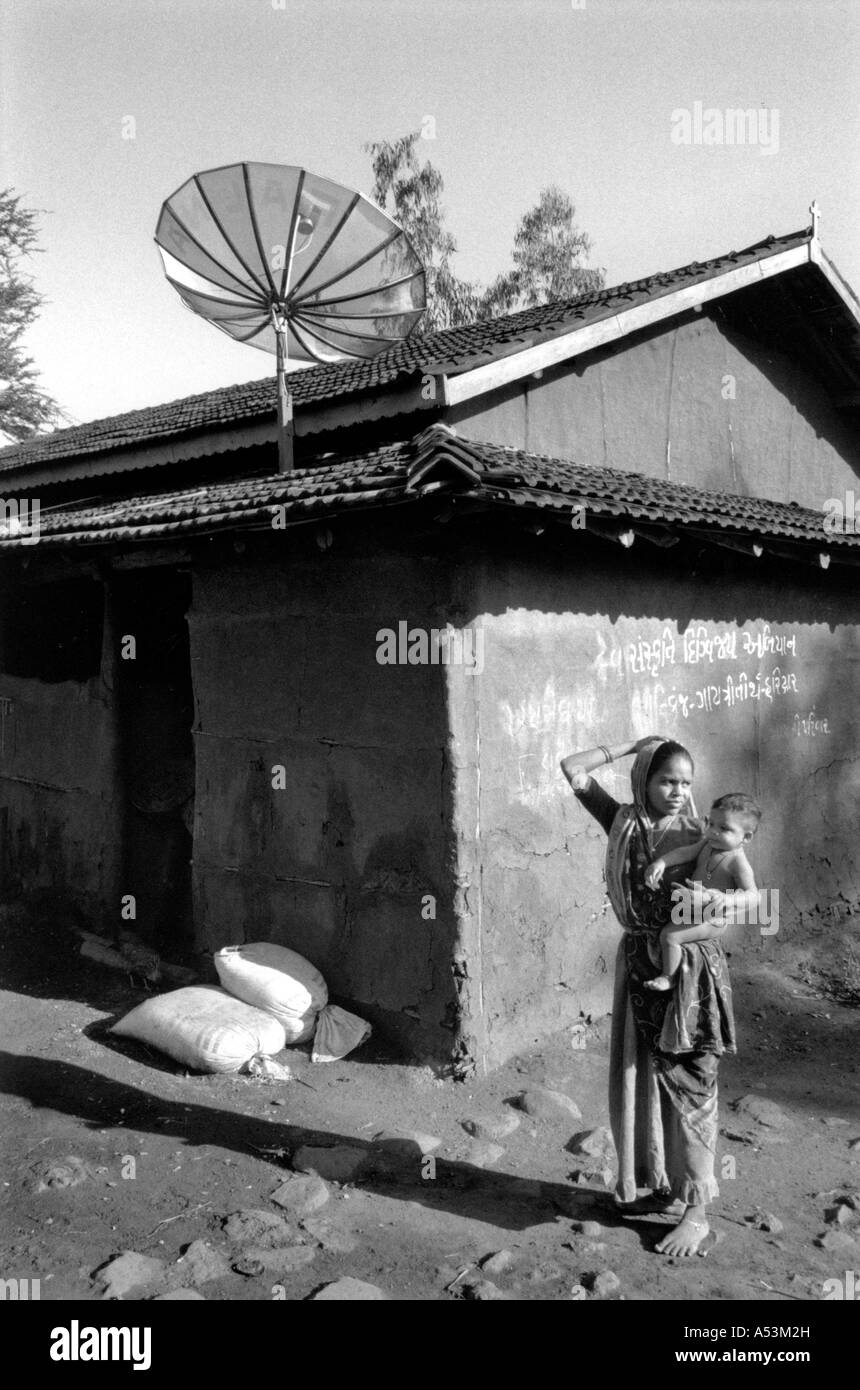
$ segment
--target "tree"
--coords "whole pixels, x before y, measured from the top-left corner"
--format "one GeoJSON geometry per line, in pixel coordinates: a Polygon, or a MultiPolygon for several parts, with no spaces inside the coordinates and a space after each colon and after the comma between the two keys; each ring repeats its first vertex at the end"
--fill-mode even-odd
{"type": "Polygon", "coordinates": [[[22,273],[21,262],[38,251],[35,211],[21,208],[21,199],[10,188],[0,192],[0,437],[5,436],[6,441],[17,441],[27,438],[42,427],[55,425],[63,418],[54,400],[38,386],[38,374],[22,343],[23,336],[36,317],[43,301],[29,277],[22,273]]]}
{"type": "Polygon", "coordinates": [[[426,270],[428,307],[416,331],[429,332],[467,322],[475,317],[478,302],[474,286],[458,278],[453,271],[450,260],[456,251],[456,242],[444,225],[444,213],[440,203],[443,181],[441,174],[429,161],[420,164],[415,150],[420,132],[414,132],[391,142],[384,141],[368,144],[364,148],[370,152],[374,176],[373,199],[401,225],[409,237],[426,270]]]}
{"type": "Polygon", "coordinates": [[[446,227],[441,200],[443,175],[428,161],[420,165],[416,152],[420,131],[391,142],[377,142],[364,147],[370,151],[374,178],[373,197],[406,230],[427,272],[428,308],[417,330],[426,332],[487,318],[557,299],[568,299],[603,288],[604,272],[581,264],[592,248],[590,238],[575,226],[575,206],[564,192],[553,186],[543,189],[538,204],[522,218],[515,235],[512,269],[484,288],[458,278],[451,266],[457,243],[446,227]]]}
{"type": "Polygon", "coordinates": [[[486,318],[552,301],[569,299],[600,290],[605,282],[604,271],[583,266],[582,260],[591,252],[591,238],[575,227],[575,208],[569,197],[555,185],[542,190],[538,204],[522,217],[515,235],[512,270],[498,277],[481,296],[477,317],[486,318]]]}

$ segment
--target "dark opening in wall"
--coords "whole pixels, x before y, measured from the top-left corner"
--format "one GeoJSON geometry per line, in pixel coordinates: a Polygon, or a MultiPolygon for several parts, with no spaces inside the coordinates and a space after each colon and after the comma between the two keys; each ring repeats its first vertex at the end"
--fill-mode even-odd
{"type": "Polygon", "coordinates": [[[9,675],[54,683],[69,680],[82,682],[100,674],[104,608],[103,587],[97,580],[76,578],[43,585],[12,585],[4,589],[0,606],[0,670],[9,675]]]}

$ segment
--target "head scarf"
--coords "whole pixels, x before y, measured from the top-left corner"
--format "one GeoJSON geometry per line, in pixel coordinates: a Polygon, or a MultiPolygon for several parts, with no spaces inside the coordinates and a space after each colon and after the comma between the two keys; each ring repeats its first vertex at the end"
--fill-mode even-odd
{"type": "MultiPolygon", "coordinates": [[[[620,923],[626,927],[632,926],[629,880],[629,858],[630,840],[638,823],[645,845],[650,846],[653,820],[648,808],[647,789],[652,764],[658,751],[670,740],[662,737],[654,737],[637,752],[631,772],[633,804],[620,806],[610,829],[605,860],[605,878],[610,901],[620,923]]],[[[684,810],[686,814],[697,815],[692,793],[684,810]]]]}

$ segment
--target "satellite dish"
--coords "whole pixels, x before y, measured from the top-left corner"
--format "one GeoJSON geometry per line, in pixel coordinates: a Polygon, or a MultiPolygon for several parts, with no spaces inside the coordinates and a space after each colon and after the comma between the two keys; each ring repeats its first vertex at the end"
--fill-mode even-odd
{"type": "Polygon", "coordinates": [[[240,342],[277,354],[280,471],[292,468],[292,399],[286,383],[286,361],[329,363],[372,357],[408,337],[426,308],[425,271],[406,233],[380,209],[361,194],[293,166],[244,162],[194,174],[162,205],[155,236],[168,278],[186,306],[240,342]]]}

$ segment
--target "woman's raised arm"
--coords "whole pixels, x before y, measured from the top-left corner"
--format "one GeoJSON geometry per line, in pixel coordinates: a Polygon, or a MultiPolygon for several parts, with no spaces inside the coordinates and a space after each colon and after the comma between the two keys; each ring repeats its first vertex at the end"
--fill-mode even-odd
{"type": "Polygon", "coordinates": [[[595,748],[569,754],[560,763],[563,774],[575,789],[582,790],[587,782],[588,775],[593,770],[624,756],[637,753],[641,747],[651,741],[653,734],[641,739],[628,741],[611,746],[599,745],[595,748]]]}

